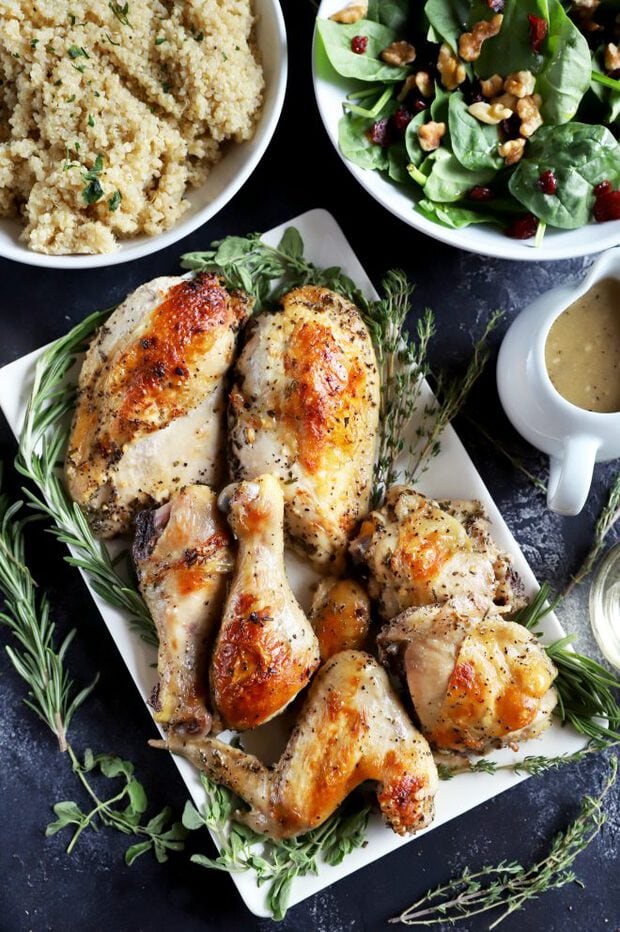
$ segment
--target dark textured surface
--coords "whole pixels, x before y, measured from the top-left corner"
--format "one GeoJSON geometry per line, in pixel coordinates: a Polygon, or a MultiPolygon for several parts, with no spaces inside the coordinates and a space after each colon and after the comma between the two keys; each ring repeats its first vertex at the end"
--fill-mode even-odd
{"type": "MultiPolygon", "coordinates": [[[[439,330],[433,351],[433,363],[456,371],[466,363],[470,343],[491,310],[502,306],[507,317],[492,341],[496,347],[509,321],[531,298],[555,284],[581,275],[583,261],[530,266],[480,258],[427,240],[382,211],[354,182],[325,138],[312,98],[309,59],[313,7],[289,0],[286,5],[291,51],[291,76],[284,115],[271,148],[253,178],[217,218],[183,242],[140,262],[85,272],[43,271],[0,261],[1,363],[6,363],[63,333],[92,309],[115,303],[136,285],[156,275],[176,272],[180,253],[202,247],[221,235],[269,228],[311,207],[331,209],[374,282],[391,266],[402,266],[417,283],[415,308],[434,307],[439,330]]],[[[121,860],[127,839],[105,832],[83,836],[72,856],[65,855],[66,836],[43,837],[52,802],[81,797],[67,760],[60,756],[42,725],[21,702],[23,686],[4,659],[0,667],[0,877],[0,931],[11,932],[75,929],[84,932],[110,930],[267,930],[272,924],[249,916],[226,875],[208,873],[179,856],[160,866],[147,855],[129,869],[121,860]]],[[[544,853],[552,836],[576,814],[582,794],[597,791],[607,768],[599,757],[559,773],[533,779],[418,840],[292,910],[280,927],[284,932],[336,932],[387,929],[385,921],[430,887],[469,866],[516,858],[526,863],[544,853]]],[[[40,586],[48,591],[61,631],[75,625],[79,631],[70,655],[71,668],[82,683],[101,670],[100,685],[76,718],[71,740],[76,748],[110,751],[133,760],[155,810],[168,802],[180,813],[186,794],[172,761],[147,749],[146,739],[153,731],[149,716],[77,573],[62,562],[62,549],[41,531],[29,533],[30,553],[40,586]]],[[[587,550],[594,521],[618,463],[597,468],[593,493],[582,516],[565,520],[546,511],[542,494],[483,440],[476,429],[462,419],[456,426],[538,577],[562,588],[587,550]]],[[[552,932],[618,929],[620,921],[616,851],[619,814],[617,791],[608,806],[609,822],[576,866],[585,888],[574,884],[546,895],[504,923],[501,929],[552,932]]],[[[491,366],[468,406],[468,413],[507,444],[535,472],[544,476],[544,461],[509,428],[497,401],[491,366]]],[[[566,628],[577,633],[582,650],[595,651],[588,625],[584,591],[574,592],[560,614],[566,628]]],[[[10,463],[15,445],[4,422],[0,427],[0,457],[10,463]]],[[[483,917],[466,925],[473,932],[487,928],[491,919],[483,917]]],[[[209,839],[201,836],[196,848],[210,849],[209,839]]],[[[15,477],[7,467],[7,485],[16,489],[15,477]]]]}

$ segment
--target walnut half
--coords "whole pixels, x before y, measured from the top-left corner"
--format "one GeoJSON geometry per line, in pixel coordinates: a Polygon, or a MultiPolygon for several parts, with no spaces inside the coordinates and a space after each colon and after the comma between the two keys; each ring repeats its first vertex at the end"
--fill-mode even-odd
{"type": "Polygon", "coordinates": [[[540,95],[535,94],[518,100],[517,105],[517,112],[521,120],[520,133],[522,137],[528,138],[544,123],[539,108],[542,102],[540,95]]]}
{"type": "Polygon", "coordinates": [[[357,22],[366,17],[368,10],[368,3],[363,0],[359,1],[355,0],[351,3],[328,18],[332,21],[343,24],[352,24],[357,22]]]}
{"type": "Polygon", "coordinates": [[[417,133],[420,146],[424,152],[430,152],[439,148],[442,138],[445,134],[447,125],[443,122],[437,122],[431,121],[419,127],[417,133]]]}
{"type": "Polygon", "coordinates": [[[414,46],[405,41],[396,41],[392,43],[381,52],[381,59],[390,65],[398,67],[406,66],[414,61],[416,56],[416,51],[414,46]]]}
{"type": "Polygon", "coordinates": [[[447,43],[443,43],[440,48],[437,65],[443,86],[448,90],[453,90],[465,81],[466,75],[465,66],[459,60],[447,43]]]}
{"type": "Polygon", "coordinates": [[[620,69],[620,50],[619,46],[613,43],[608,43],[604,51],[604,65],[607,72],[613,72],[620,69]]]}
{"type": "Polygon", "coordinates": [[[508,167],[517,163],[521,160],[524,150],[526,142],[524,138],[509,140],[498,146],[498,153],[505,161],[505,165],[508,167]]]}
{"type": "Polygon", "coordinates": [[[475,24],[470,32],[463,33],[459,38],[458,44],[459,48],[459,53],[462,59],[468,62],[473,62],[479,58],[483,44],[486,40],[495,36],[499,33],[503,20],[503,14],[495,14],[490,21],[483,20],[475,24]]]}
{"type": "Polygon", "coordinates": [[[480,122],[491,125],[496,125],[512,116],[513,111],[499,102],[490,103],[485,101],[478,101],[468,107],[468,112],[480,122]]]}

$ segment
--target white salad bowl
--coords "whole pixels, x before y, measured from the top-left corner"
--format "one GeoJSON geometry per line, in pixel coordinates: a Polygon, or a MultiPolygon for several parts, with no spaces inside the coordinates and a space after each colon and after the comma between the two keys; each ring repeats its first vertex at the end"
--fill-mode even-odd
{"type": "MultiPolygon", "coordinates": [[[[319,111],[328,136],[349,170],[363,188],[385,208],[408,225],[444,243],[479,254],[514,260],[551,260],[572,258],[598,252],[620,244],[620,221],[592,224],[578,229],[567,231],[547,229],[542,243],[536,248],[533,240],[514,240],[490,225],[478,224],[459,230],[445,227],[424,217],[414,209],[414,187],[399,185],[377,171],[360,168],[342,156],[338,144],[338,125],[343,112],[342,103],[348,92],[360,83],[342,77],[331,67],[315,28],[312,57],[314,90],[319,111]]],[[[317,16],[320,20],[326,18],[346,6],[347,0],[322,0],[317,16]]]]}
{"type": "Polygon", "coordinates": [[[252,174],[265,152],[275,131],[283,106],[287,80],[287,39],[282,11],[278,0],[254,0],[257,19],[256,36],[265,78],[265,89],[263,105],[253,138],[243,143],[229,145],[203,185],[186,193],[190,207],[170,230],[153,236],[144,235],[120,241],[119,248],[115,252],[93,255],[48,255],[32,251],[19,238],[24,224],[15,220],[0,220],[0,256],[30,265],[61,269],[83,269],[113,265],[140,258],[169,246],[189,234],[217,214],[231,199],[252,174]]]}

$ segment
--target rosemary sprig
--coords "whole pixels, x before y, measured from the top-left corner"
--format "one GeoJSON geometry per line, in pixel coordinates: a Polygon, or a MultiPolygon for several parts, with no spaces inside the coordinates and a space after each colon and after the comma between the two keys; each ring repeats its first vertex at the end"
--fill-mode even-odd
{"type": "Polygon", "coordinates": [[[26,412],[15,464],[18,471],[33,483],[37,490],[24,489],[30,508],[52,519],[50,533],[76,553],[65,558],[68,563],[85,570],[96,593],[112,605],[128,612],[133,626],[148,643],[156,645],[157,639],[153,622],[147,608],[138,591],[126,583],[118,573],[106,547],[94,537],[79,506],[70,500],[58,472],[67,442],[66,417],[75,405],[75,387],[68,376],[85,342],[112,312],[106,309],[88,317],[46,350],[36,364],[32,391],[26,412]]]}
{"type": "Polygon", "coordinates": [[[74,714],[95,687],[98,677],[79,692],[65,666],[67,652],[75,633],[71,631],[57,648],[55,642],[55,626],[50,616],[50,608],[46,595],[37,596],[35,583],[24,559],[24,529],[29,519],[18,516],[23,503],[10,505],[6,496],[0,495],[0,591],[5,601],[5,609],[0,615],[0,621],[6,625],[18,643],[16,648],[6,647],[6,651],[18,674],[29,688],[25,703],[48,727],[57,739],[60,750],[66,753],[73,770],[95,807],[84,812],[75,801],[61,801],[54,806],[56,821],[47,826],[46,834],[51,835],[68,826],[76,826],[67,850],[70,854],[83,831],[103,824],[123,833],[137,836],[140,840],[126,850],[125,858],[128,865],[151,848],[159,861],[166,860],[168,851],[182,849],[185,831],[179,822],[170,824],[171,810],[167,807],[143,825],[141,819],[147,808],[147,798],[143,787],[134,776],[132,763],[109,754],[96,756],[88,749],[81,764],[66,735],[74,714]],[[125,784],[106,799],[100,799],[89,776],[96,770],[109,779],[121,777],[125,784]]]}
{"type": "Polygon", "coordinates": [[[592,570],[605,544],[605,540],[620,518],[620,473],[619,471],[612,485],[606,502],[595,524],[593,542],[591,548],[581,566],[573,576],[563,594],[567,595],[572,589],[586,578],[592,570]]]}
{"type": "Polygon", "coordinates": [[[583,797],[579,814],[566,830],[556,835],[546,856],[527,869],[515,861],[486,866],[479,871],[471,872],[467,867],[460,876],[430,891],[399,915],[388,921],[413,926],[429,926],[464,921],[491,910],[500,909],[502,914],[488,927],[492,930],[511,914],[519,910],[529,901],[552,889],[560,888],[578,879],[571,868],[579,854],[588,847],[600,831],[606,820],[603,805],[605,797],[617,779],[617,758],[611,758],[610,772],[599,795],[583,797]]]}
{"type": "Polygon", "coordinates": [[[318,872],[319,859],[330,865],[339,864],[348,853],[364,844],[368,819],[368,809],[348,814],[339,810],[319,827],[301,836],[276,842],[265,838],[242,824],[231,821],[240,801],[227,788],[214,784],[205,774],[201,774],[201,781],[206,794],[201,813],[188,800],[183,815],[183,826],[192,831],[206,826],[214,835],[221,851],[215,859],[200,854],[192,855],[191,861],[206,868],[231,872],[251,870],[255,872],[258,885],[268,883],[267,904],[275,920],[281,920],[285,915],[292,885],[295,877],[318,872]]]}
{"type": "MultiPolygon", "coordinates": [[[[569,647],[575,635],[569,635],[545,646],[546,652],[558,669],[558,676],[554,684],[558,694],[558,703],[554,712],[563,723],[569,723],[580,733],[591,739],[610,744],[620,741],[620,707],[614,694],[620,687],[620,682],[604,667],[593,659],[576,652],[569,647]]],[[[543,617],[556,607],[561,597],[550,599],[550,586],[544,582],[534,599],[516,615],[514,619],[536,633],[541,633],[534,630],[543,617]]]]}
{"type": "Polygon", "coordinates": [[[260,310],[267,301],[276,303],[280,296],[292,288],[310,284],[328,287],[353,301],[363,311],[369,303],[351,279],[337,266],[321,268],[305,258],[303,239],[296,228],[288,227],[276,248],[263,242],[259,233],[251,234],[245,237],[233,236],[214,242],[208,251],[188,253],[181,257],[182,268],[198,271],[212,271],[222,275],[230,288],[244,290],[256,298],[256,310],[260,310]]]}

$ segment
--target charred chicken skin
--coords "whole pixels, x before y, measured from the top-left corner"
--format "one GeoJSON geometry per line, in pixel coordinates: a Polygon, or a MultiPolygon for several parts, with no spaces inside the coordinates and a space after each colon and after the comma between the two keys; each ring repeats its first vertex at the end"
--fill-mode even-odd
{"type": "Polygon", "coordinates": [[[134,514],[142,508],[166,501],[174,491],[198,481],[213,485],[219,480],[225,411],[223,379],[233,359],[237,332],[251,311],[252,301],[243,293],[230,293],[214,274],[200,274],[192,278],[159,278],[135,290],[100,328],[85,357],[79,380],[79,394],[64,471],[71,496],[80,505],[95,532],[103,538],[129,531],[134,514]]]}
{"type": "Polygon", "coordinates": [[[361,515],[366,512],[370,497],[379,413],[379,381],[375,356],[370,336],[355,305],[327,288],[308,286],[292,290],[282,300],[282,312],[262,315],[254,321],[235,368],[235,381],[229,400],[229,446],[231,473],[237,479],[251,479],[267,471],[278,476],[284,484],[286,532],[291,545],[321,570],[341,569],[349,536],[361,515]]]}
{"type": "Polygon", "coordinates": [[[140,588],[155,623],[159,639],[158,666],[159,684],[152,701],[155,711],[155,720],[164,726],[184,733],[205,734],[210,730],[212,721],[211,706],[208,695],[208,652],[221,614],[228,580],[232,571],[234,558],[232,534],[218,508],[215,493],[202,484],[186,488],[175,494],[170,502],[156,510],[138,513],[132,553],[140,588]]]}
{"type": "Polygon", "coordinates": [[[158,741],[150,743],[185,756],[213,780],[229,787],[250,806],[249,812],[236,812],[235,819],[273,838],[280,839],[301,834],[322,824],[355,787],[367,780],[377,783],[377,799],[386,822],[399,834],[413,833],[429,824],[433,816],[437,771],[427,742],[414,727],[390,685],[386,673],[370,655],[355,650],[336,654],[316,675],[283,755],[273,768],[266,767],[254,756],[209,737],[201,739],[170,734],[165,742],[158,741]]]}
{"type": "Polygon", "coordinates": [[[242,482],[225,489],[220,498],[223,508],[228,511],[228,521],[239,543],[237,561],[211,660],[211,683],[216,706],[227,726],[239,730],[249,729],[264,723],[282,711],[308,682],[319,663],[319,646],[313,629],[290,589],[284,565],[283,523],[284,499],[281,485],[277,478],[268,474],[249,482],[242,482]]]}
{"type": "Polygon", "coordinates": [[[557,696],[552,684],[558,672],[537,638],[523,626],[496,614],[482,613],[474,603],[464,597],[456,597],[440,605],[409,609],[388,623],[378,637],[381,661],[404,677],[423,733],[435,747],[446,750],[483,752],[488,749],[536,737],[548,727],[557,696]]]}
{"type": "Polygon", "coordinates": [[[369,594],[378,601],[383,618],[388,619],[411,607],[443,602],[455,595],[466,595],[483,611],[491,608],[503,612],[513,612],[523,604],[519,580],[512,570],[509,557],[499,552],[489,535],[488,521],[479,502],[438,502],[427,498],[408,486],[394,486],[388,492],[385,505],[363,521],[357,537],[349,547],[354,560],[365,563],[369,571],[369,594]]]}

